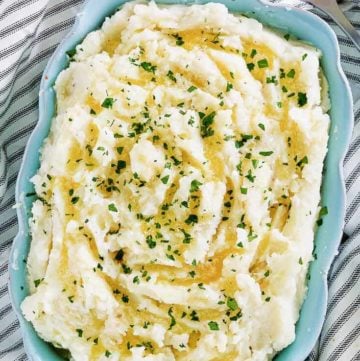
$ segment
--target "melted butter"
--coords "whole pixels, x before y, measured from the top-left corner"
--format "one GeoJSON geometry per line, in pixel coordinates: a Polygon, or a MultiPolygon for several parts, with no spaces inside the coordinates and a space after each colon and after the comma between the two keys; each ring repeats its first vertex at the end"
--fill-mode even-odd
{"type": "Polygon", "coordinates": [[[267,264],[263,259],[262,261],[260,257],[260,260],[258,260],[250,266],[250,271],[252,274],[261,273],[261,277],[266,270],[267,264]]]}
{"type": "Polygon", "coordinates": [[[178,66],[174,66],[174,73],[179,73],[183,77],[193,84],[196,87],[205,91],[208,85],[205,79],[203,79],[196,75],[197,74],[189,70],[184,69],[180,69],[178,66]]]}
{"type": "Polygon", "coordinates": [[[137,344],[141,344],[144,340],[143,339],[139,337],[134,335],[132,331],[128,331],[119,344],[120,351],[122,355],[127,356],[131,355],[131,352],[128,346],[129,345],[133,346],[134,348],[137,344]]]}
{"type": "Polygon", "coordinates": [[[272,220],[271,223],[272,228],[276,228],[277,229],[282,230],[286,222],[288,214],[288,207],[287,207],[283,205],[274,205],[270,210],[270,216],[272,220]]]}
{"type": "Polygon", "coordinates": [[[110,55],[113,55],[116,49],[120,43],[119,40],[119,36],[118,34],[114,34],[114,35],[105,39],[102,44],[102,50],[106,52],[110,55]]]}
{"type": "Polygon", "coordinates": [[[100,113],[103,109],[101,105],[93,96],[89,95],[88,96],[86,100],[87,105],[89,105],[91,109],[95,111],[97,114],[100,113]]]}
{"type": "Polygon", "coordinates": [[[229,353],[224,353],[220,355],[222,356],[217,357],[211,361],[232,361],[236,360],[238,356],[239,356],[237,352],[227,352],[229,353]]]}
{"type": "Polygon", "coordinates": [[[85,131],[86,133],[87,142],[86,147],[91,147],[87,149],[82,148],[77,142],[74,142],[68,153],[67,170],[71,173],[75,172],[79,167],[88,164],[88,165],[92,164],[93,166],[97,166],[97,161],[92,157],[90,153],[91,153],[90,149],[94,149],[93,148],[97,140],[99,131],[97,127],[93,124],[90,124],[85,131]]]}
{"type": "Polygon", "coordinates": [[[218,281],[221,279],[223,264],[224,259],[235,252],[233,249],[225,249],[225,250],[218,252],[213,256],[212,256],[203,263],[199,263],[196,267],[187,266],[187,270],[194,270],[196,274],[194,278],[177,279],[174,283],[178,285],[190,285],[194,283],[202,283],[207,284],[218,281]]]}
{"type": "Polygon", "coordinates": [[[275,163],[275,172],[277,175],[277,179],[281,180],[285,180],[290,179],[290,178],[294,173],[294,169],[291,162],[287,165],[283,164],[281,160],[279,159],[277,159],[275,163]]]}
{"type": "Polygon", "coordinates": [[[197,274],[198,276],[196,280],[198,282],[209,283],[214,282],[220,279],[221,277],[224,259],[232,253],[233,249],[227,249],[217,253],[213,256],[208,261],[203,264],[199,264],[197,268],[197,274]]]}
{"type": "Polygon", "coordinates": [[[78,143],[73,143],[73,144],[69,150],[69,159],[67,165],[67,170],[71,173],[73,173],[78,167],[78,162],[83,159],[83,150],[79,145],[78,143]]]}
{"type": "Polygon", "coordinates": [[[233,277],[229,277],[223,280],[221,288],[225,290],[225,294],[231,295],[235,292],[234,291],[238,289],[237,281],[236,280],[236,276],[234,275],[233,277]]]}
{"type": "Polygon", "coordinates": [[[197,343],[199,340],[201,336],[201,333],[197,331],[192,331],[189,336],[189,340],[188,344],[190,348],[196,348],[197,343]]]}
{"type": "Polygon", "coordinates": [[[219,34],[217,33],[208,32],[204,30],[197,28],[198,29],[193,29],[185,31],[182,31],[178,33],[184,41],[183,47],[187,50],[191,50],[195,47],[203,46],[209,48],[221,49],[221,43],[219,40],[219,34]]]}
{"type": "Polygon", "coordinates": [[[223,146],[223,140],[216,133],[215,135],[204,139],[205,156],[207,160],[209,160],[212,173],[213,180],[223,180],[224,170],[224,161],[223,157],[221,153],[223,146]]]}

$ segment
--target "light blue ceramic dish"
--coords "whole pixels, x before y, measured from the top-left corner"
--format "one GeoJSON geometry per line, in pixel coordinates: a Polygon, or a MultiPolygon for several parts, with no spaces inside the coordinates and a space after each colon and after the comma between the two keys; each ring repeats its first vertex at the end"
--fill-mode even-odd
{"type": "MultiPolygon", "coordinates": [[[[348,84],[340,66],[339,49],[335,35],[329,26],[319,18],[305,11],[275,6],[262,3],[257,0],[216,0],[227,6],[230,11],[244,13],[272,27],[279,28],[315,45],[323,51],[322,65],[329,83],[330,95],[332,104],[329,149],[326,161],[322,187],[322,204],[327,206],[329,212],[316,234],[316,247],[317,259],[311,263],[307,297],[303,305],[300,318],[296,326],[296,340],[287,348],[277,355],[276,361],[303,361],[312,348],[320,332],[325,317],[327,298],[327,274],[338,247],[342,234],[345,205],[345,193],[342,169],[342,163],[350,138],[353,122],[352,100],[348,84]]],[[[39,165],[39,151],[44,139],[48,134],[55,107],[55,95],[52,87],[57,76],[68,64],[65,52],[72,48],[84,38],[87,33],[99,27],[107,16],[114,12],[117,7],[123,4],[124,0],[109,0],[105,1],[87,0],[72,30],[59,46],[46,67],[41,83],[39,99],[39,121],[28,142],[16,186],[16,202],[21,205],[17,209],[19,232],[14,241],[9,265],[10,279],[10,290],[13,306],[20,321],[26,352],[32,361],[52,361],[63,360],[55,351],[53,347],[41,340],[35,332],[31,324],[24,319],[21,313],[20,304],[28,293],[25,262],[28,253],[30,240],[28,226],[28,220],[33,198],[24,196],[34,191],[29,179],[36,173],[39,165]]],[[[160,3],[206,3],[206,0],[192,1],[161,0],[160,3]]]]}

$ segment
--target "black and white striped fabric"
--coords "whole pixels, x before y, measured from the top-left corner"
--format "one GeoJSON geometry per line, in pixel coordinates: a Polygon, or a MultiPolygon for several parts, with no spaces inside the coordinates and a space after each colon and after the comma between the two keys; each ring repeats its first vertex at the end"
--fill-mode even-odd
{"type": "MultiPolygon", "coordinates": [[[[11,307],[7,286],[8,278],[8,259],[11,245],[17,231],[16,213],[13,208],[14,202],[15,184],[26,142],[38,119],[38,91],[42,73],[49,58],[72,25],[76,14],[84,0],[0,0],[0,361],[26,361],[27,357],[24,351],[18,321],[11,307]]],[[[360,355],[360,54],[333,21],[316,10],[312,10],[323,17],[334,29],[340,42],[342,65],[351,83],[354,98],[355,126],[352,142],[344,163],[347,194],[347,207],[345,232],[342,244],[329,276],[329,302],[325,324],[317,345],[309,357],[309,361],[360,361],[360,355]]],[[[348,1],[343,4],[349,19],[360,31],[360,5],[359,0],[348,1]]],[[[310,9],[309,5],[293,0],[279,0],[285,4],[310,9]]]]}

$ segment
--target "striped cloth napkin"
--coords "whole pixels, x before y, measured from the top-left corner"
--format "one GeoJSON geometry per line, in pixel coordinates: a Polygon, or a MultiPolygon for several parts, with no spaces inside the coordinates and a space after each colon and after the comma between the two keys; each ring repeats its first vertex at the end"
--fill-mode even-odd
{"type": "MultiPolygon", "coordinates": [[[[14,196],[16,179],[27,140],[38,119],[38,94],[41,75],[49,58],[72,25],[83,0],[0,0],[0,361],[22,361],[27,359],[23,346],[18,321],[12,309],[7,287],[8,277],[8,258],[12,242],[17,232],[17,222],[15,210],[11,207],[16,203],[14,196]]],[[[360,54],[332,20],[320,12],[297,0],[279,0],[284,4],[309,9],[319,15],[332,26],[336,33],[340,44],[342,65],[351,84],[354,98],[355,127],[351,145],[344,162],[347,194],[347,205],[345,234],[336,259],[329,275],[329,301],[326,319],[322,333],[315,348],[309,357],[308,361],[360,361],[360,161],[360,54]]],[[[360,0],[348,0],[342,5],[352,23],[360,30],[360,0]]]]}

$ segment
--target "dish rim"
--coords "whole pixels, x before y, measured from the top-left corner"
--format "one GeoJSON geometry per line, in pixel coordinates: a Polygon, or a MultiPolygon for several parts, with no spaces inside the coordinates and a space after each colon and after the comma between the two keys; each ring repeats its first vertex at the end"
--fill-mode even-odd
{"type": "MultiPolygon", "coordinates": [[[[30,174],[34,175],[38,168],[39,160],[39,152],[47,134],[37,139],[39,133],[48,133],[52,120],[52,115],[49,119],[49,110],[46,110],[48,99],[54,96],[51,80],[48,76],[54,66],[58,70],[54,72],[58,74],[64,69],[59,62],[58,58],[64,57],[65,51],[70,49],[68,44],[79,43],[75,39],[85,13],[96,0],[86,0],[80,10],[71,29],[60,43],[48,62],[41,79],[39,95],[39,119],[30,136],[26,146],[16,185],[15,193],[17,217],[19,225],[19,229],[12,245],[9,262],[9,288],[12,305],[19,320],[26,353],[32,361],[46,361],[37,351],[35,346],[42,345],[52,351],[52,347],[42,341],[31,325],[23,316],[20,309],[20,304],[26,295],[18,290],[19,286],[15,281],[20,279],[26,283],[26,269],[19,257],[18,252],[27,248],[23,254],[27,256],[30,240],[28,229],[28,221],[29,217],[26,213],[32,201],[26,200],[24,191],[29,184],[30,174]],[[37,166],[32,172],[29,168],[35,168],[27,166],[27,162],[36,162],[37,166]],[[23,277],[18,275],[23,272],[23,277]]],[[[333,52],[335,56],[336,76],[341,84],[346,106],[343,110],[347,119],[346,126],[341,139],[342,145],[340,149],[332,151],[337,160],[334,164],[329,164],[337,167],[334,171],[332,182],[336,184],[335,188],[340,192],[337,194],[339,203],[338,208],[338,222],[335,226],[335,232],[328,236],[332,238],[330,253],[318,271],[322,274],[322,281],[318,286],[322,288],[323,299],[318,301],[316,313],[320,316],[314,330],[308,332],[312,332],[311,341],[301,348],[297,347],[301,354],[296,356],[296,360],[303,360],[308,355],[320,332],[325,317],[327,296],[327,274],[336,254],[344,224],[345,206],[345,189],[342,163],[349,145],[353,123],[353,112],[352,97],[349,84],[341,67],[340,58],[340,51],[336,36],[330,26],[315,14],[296,8],[271,3],[261,0],[242,0],[242,4],[225,0],[208,1],[204,0],[161,0],[156,2],[160,4],[178,4],[187,5],[214,2],[225,4],[230,12],[234,12],[228,4],[235,7],[244,5],[254,9],[248,12],[256,18],[259,12],[267,10],[276,12],[284,10],[295,13],[307,21],[320,24],[325,35],[329,37],[333,52]]],[[[274,358],[278,361],[294,361],[292,350],[298,336],[297,331],[295,341],[274,358]]],[[[329,168],[323,177],[322,182],[330,183],[329,168]]],[[[302,318],[303,309],[310,294],[307,294],[297,323],[297,327],[302,318]]],[[[112,12],[127,1],[117,0],[112,12]]],[[[320,238],[319,233],[325,228],[320,228],[316,233],[315,242],[320,238]]],[[[316,260],[310,266],[310,275],[314,272],[316,260]]],[[[63,360],[53,352],[53,360],[63,360]]],[[[97,23],[102,24],[105,18],[101,17],[97,23]]],[[[328,156],[324,165],[328,167],[328,156]]],[[[309,284],[309,293],[312,283],[310,279],[309,284]]],[[[237,13],[249,13],[241,10],[237,13]]],[[[99,28],[92,25],[93,30],[99,28]]],[[[330,222],[325,219],[324,224],[330,222]]],[[[275,28],[281,28],[278,24],[275,28]]],[[[329,90],[335,92],[335,88],[329,90]]],[[[325,191],[323,189],[322,200],[325,191]]],[[[337,136],[331,134],[332,138],[337,136]]]]}

